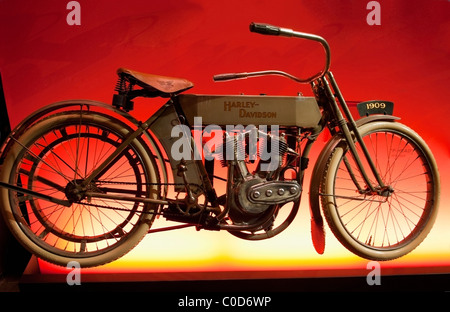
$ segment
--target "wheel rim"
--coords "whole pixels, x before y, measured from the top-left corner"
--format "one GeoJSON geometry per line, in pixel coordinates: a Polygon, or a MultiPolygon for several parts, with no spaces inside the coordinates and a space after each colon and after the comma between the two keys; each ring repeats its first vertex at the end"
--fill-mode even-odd
{"type": "MultiPolygon", "coordinates": [[[[347,153],[343,155],[336,169],[334,184],[333,204],[338,218],[342,226],[355,242],[367,248],[386,251],[400,248],[407,245],[421,233],[431,214],[434,193],[433,174],[425,155],[419,146],[404,134],[393,130],[372,131],[364,136],[364,141],[385,184],[392,188],[393,192],[386,196],[374,195],[367,192],[357,192],[348,167],[353,173],[360,185],[366,188],[362,178],[357,172],[356,164],[347,153]]],[[[358,144],[358,151],[361,156],[362,152],[358,144]]],[[[376,181],[372,180],[372,185],[377,185],[376,181]]]]}
{"type": "MultiPolygon", "coordinates": [[[[68,208],[41,200],[24,197],[20,196],[10,196],[14,214],[24,233],[35,243],[49,252],[66,257],[79,258],[90,257],[105,253],[124,243],[142,220],[143,214],[137,211],[147,211],[149,205],[111,200],[91,200],[85,198],[68,208]],[[122,209],[120,210],[108,209],[108,207],[122,209]]],[[[27,147],[17,159],[10,181],[42,193],[62,199],[65,195],[64,190],[69,184],[83,179],[120,144],[123,136],[111,127],[90,122],[76,120],[63,126],[56,125],[44,132],[41,136],[31,140],[27,147]]],[[[149,191],[145,185],[146,169],[132,143],[114,164],[106,169],[95,183],[91,185],[104,192],[120,194],[132,194],[136,196],[147,196],[149,191]],[[127,185],[111,186],[110,181],[128,183],[127,185]]]]}

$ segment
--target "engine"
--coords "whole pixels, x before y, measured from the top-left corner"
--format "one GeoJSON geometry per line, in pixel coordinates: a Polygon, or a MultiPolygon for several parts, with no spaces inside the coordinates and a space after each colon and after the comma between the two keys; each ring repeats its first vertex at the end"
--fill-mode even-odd
{"type": "Polygon", "coordinates": [[[229,217],[235,224],[240,223],[247,222],[257,217],[275,205],[279,205],[298,200],[301,194],[301,187],[296,180],[285,180],[282,174],[283,163],[286,153],[296,153],[289,149],[284,136],[277,136],[268,134],[263,132],[259,132],[256,140],[251,136],[255,133],[247,132],[242,134],[231,136],[226,136],[222,146],[218,149],[222,156],[221,162],[223,166],[227,166],[229,171],[228,179],[231,184],[227,196],[227,204],[229,207],[229,217]],[[253,171],[248,168],[254,166],[253,171]]]}

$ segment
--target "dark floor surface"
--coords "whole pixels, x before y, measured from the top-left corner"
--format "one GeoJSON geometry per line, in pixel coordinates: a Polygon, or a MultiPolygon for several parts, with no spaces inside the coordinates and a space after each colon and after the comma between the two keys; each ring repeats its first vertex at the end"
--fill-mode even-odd
{"type": "Polygon", "coordinates": [[[20,277],[12,276],[8,276],[6,277],[0,277],[0,292],[19,292],[19,285],[20,277]]]}

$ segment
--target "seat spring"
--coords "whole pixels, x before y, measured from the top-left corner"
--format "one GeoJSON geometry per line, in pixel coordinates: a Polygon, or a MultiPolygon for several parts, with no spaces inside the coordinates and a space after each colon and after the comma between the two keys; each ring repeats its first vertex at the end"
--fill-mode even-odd
{"type": "Polygon", "coordinates": [[[118,80],[116,84],[115,91],[116,91],[120,94],[126,94],[130,91],[132,90],[132,84],[126,82],[128,81],[121,76],[118,80]]]}

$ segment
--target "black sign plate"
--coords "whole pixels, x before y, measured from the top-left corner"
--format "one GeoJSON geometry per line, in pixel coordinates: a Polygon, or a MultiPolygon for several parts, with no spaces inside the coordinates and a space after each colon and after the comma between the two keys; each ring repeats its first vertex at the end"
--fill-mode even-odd
{"type": "Polygon", "coordinates": [[[363,117],[375,114],[393,115],[393,109],[394,103],[392,102],[379,100],[375,100],[373,101],[368,101],[362,102],[357,104],[357,108],[360,116],[363,117]]]}

